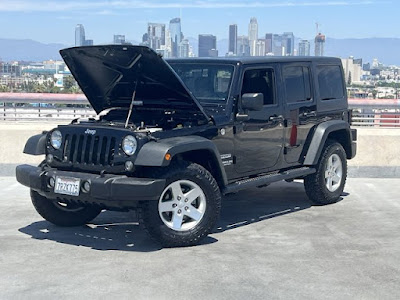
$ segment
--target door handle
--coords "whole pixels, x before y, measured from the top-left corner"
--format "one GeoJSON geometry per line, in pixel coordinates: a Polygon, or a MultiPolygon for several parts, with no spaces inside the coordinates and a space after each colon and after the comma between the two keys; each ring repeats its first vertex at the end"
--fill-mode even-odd
{"type": "Polygon", "coordinates": [[[283,122],[284,120],[284,119],[282,115],[277,116],[276,115],[269,117],[269,121],[283,122]]]}
{"type": "Polygon", "coordinates": [[[303,115],[305,117],[316,117],[317,115],[316,111],[311,111],[309,112],[304,112],[303,115]]]}

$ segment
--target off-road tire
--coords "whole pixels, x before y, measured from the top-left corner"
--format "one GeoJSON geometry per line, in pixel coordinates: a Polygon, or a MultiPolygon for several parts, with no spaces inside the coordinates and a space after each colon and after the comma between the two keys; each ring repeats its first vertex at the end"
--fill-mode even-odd
{"type": "Polygon", "coordinates": [[[92,206],[81,206],[73,205],[73,209],[68,210],[68,205],[64,207],[57,202],[53,200],[47,198],[39,194],[35,191],[31,190],[30,194],[32,202],[37,212],[46,220],[56,225],[65,227],[80,226],[85,224],[89,222],[95,218],[100,214],[101,210],[100,208],[92,206]]]}
{"type": "Polygon", "coordinates": [[[347,163],[346,152],[341,144],[333,140],[327,140],[318,163],[316,166],[317,172],[306,177],[305,176],[304,182],[305,190],[307,195],[312,202],[317,205],[323,205],[335,203],[339,200],[343,192],[347,176],[347,163]],[[340,157],[342,166],[342,176],[340,184],[338,188],[333,192],[329,191],[326,186],[325,177],[325,173],[328,160],[333,154],[337,154],[340,157]]]}
{"type": "Polygon", "coordinates": [[[210,172],[199,164],[183,161],[173,163],[167,168],[163,168],[151,173],[153,178],[166,178],[166,187],[170,184],[179,180],[188,180],[193,182],[201,188],[206,198],[206,206],[204,214],[199,223],[192,229],[185,231],[177,231],[170,228],[162,221],[158,209],[158,201],[147,201],[141,203],[139,211],[139,221],[142,226],[153,239],[164,247],[180,247],[196,245],[209,234],[217,222],[219,218],[221,207],[221,195],[219,187],[216,181],[210,172]]]}

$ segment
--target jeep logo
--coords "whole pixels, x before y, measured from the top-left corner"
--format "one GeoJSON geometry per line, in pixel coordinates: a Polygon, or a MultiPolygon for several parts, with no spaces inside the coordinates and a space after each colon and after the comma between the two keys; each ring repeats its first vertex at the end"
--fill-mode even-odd
{"type": "Polygon", "coordinates": [[[86,129],[87,130],[83,133],[87,134],[94,135],[96,134],[96,130],[86,129]]]}

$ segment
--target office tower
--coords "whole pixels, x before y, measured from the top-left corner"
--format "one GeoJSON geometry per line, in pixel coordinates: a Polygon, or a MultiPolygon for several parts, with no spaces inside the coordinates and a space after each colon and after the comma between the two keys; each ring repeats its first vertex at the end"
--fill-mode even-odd
{"type": "Polygon", "coordinates": [[[250,51],[249,38],[246,36],[238,36],[237,41],[237,55],[240,56],[250,56],[250,51]]]}
{"type": "Polygon", "coordinates": [[[286,48],[285,49],[284,56],[294,56],[294,36],[293,32],[284,32],[282,36],[282,46],[286,48]]]}
{"type": "Polygon", "coordinates": [[[178,57],[184,58],[189,57],[190,48],[189,41],[187,39],[183,39],[180,43],[178,47],[178,57]]]}
{"type": "Polygon", "coordinates": [[[277,34],[273,34],[272,41],[272,51],[273,55],[278,56],[283,56],[285,51],[285,47],[282,44],[282,35],[277,34]]]}
{"type": "Polygon", "coordinates": [[[237,54],[237,28],[238,30],[237,24],[233,24],[229,26],[229,42],[228,53],[231,53],[235,55],[237,54]]]}
{"type": "Polygon", "coordinates": [[[83,25],[81,24],[77,24],[75,28],[75,46],[84,46],[85,44],[85,30],[83,25]]]}
{"type": "Polygon", "coordinates": [[[250,21],[248,29],[248,33],[250,48],[250,54],[251,56],[255,56],[256,49],[256,45],[258,38],[258,26],[257,19],[253,17],[253,18],[250,19],[250,21]]]}
{"type": "Polygon", "coordinates": [[[178,48],[182,40],[181,23],[181,19],[179,18],[175,18],[170,21],[169,26],[170,35],[171,39],[171,53],[172,57],[179,57],[178,48]]]}
{"type": "Polygon", "coordinates": [[[301,40],[299,43],[298,57],[299,56],[310,56],[310,42],[307,40],[301,40]]]}
{"type": "Polygon", "coordinates": [[[269,33],[265,34],[265,40],[266,46],[265,44],[266,50],[266,54],[271,53],[273,52],[272,47],[273,35],[272,33],[269,33]]]}
{"type": "Polygon", "coordinates": [[[255,56],[265,56],[266,54],[266,43],[264,39],[259,39],[256,43],[256,47],[255,56]]]}
{"type": "Polygon", "coordinates": [[[125,41],[125,35],[114,35],[113,42],[115,44],[123,44],[127,43],[125,41]]]}
{"type": "Polygon", "coordinates": [[[148,23],[148,31],[147,29],[148,38],[147,42],[149,47],[155,50],[160,49],[161,45],[165,45],[165,24],[153,23],[148,23]]]}
{"type": "Polygon", "coordinates": [[[315,56],[324,56],[324,46],[326,38],[324,34],[318,33],[316,37],[315,38],[315,56]]]}
{"type": "Polygon", "coordinates": [[[199,57],[209,57],[213,56],[218,55],[215,51],[217,51],[216,48],[216,36],[209,34],[201,34],[200,33],[198,43],[199,41],[198,47],[199,57]]]}

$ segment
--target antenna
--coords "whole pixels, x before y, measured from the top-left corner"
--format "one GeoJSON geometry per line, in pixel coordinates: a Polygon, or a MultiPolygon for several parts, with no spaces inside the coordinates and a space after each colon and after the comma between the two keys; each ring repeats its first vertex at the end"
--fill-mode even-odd
{"type": "Polygon", "coordinates": [[[319,28],[321,24],[317,22],[315,23],[316,27],[316,35],[318,35],[320,33],[319,28]]]}

